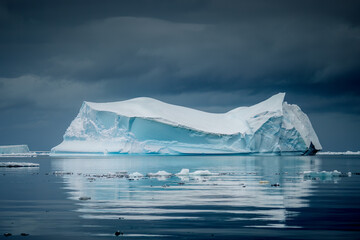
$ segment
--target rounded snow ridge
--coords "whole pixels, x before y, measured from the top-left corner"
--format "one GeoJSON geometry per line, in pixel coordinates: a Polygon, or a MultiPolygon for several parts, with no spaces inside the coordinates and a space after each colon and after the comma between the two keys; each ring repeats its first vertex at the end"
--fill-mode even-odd
{"type": "Polygon", "coordinates": [[[103,111],[112,112],[130,118],[137,117],[159,122],[174,126],[179,126],[203,132],[207,132],[219,134],[229,134],[248,133],[252,132],[262,125],[269,117],[282,114],[282,107],[285,93],[279,93],[264,101],[252,106],[246,107],[240,107],[232,110],[226,113],[211,113],[177,105],[166,103],[159,100],[148,97],[138,97],[122,101],[101,103],[97,103],[84,101],[84,106],[92,109],[96,111],[103,111]],[[256,124],[249,124],[247,120],[256,118],[256,124]]]}
{"type": "Polygon", "coordinates": [[[99,105],[97,106],[105,105],[109,105],[109,104],[113,105],[117,104],[134,103],[141,104],[154,102],[155,103],[159,103],[168,104],[166,103],[161,101],[150,97],[135,97],[137,98],[133,98],[119,101],[105,102],[97,102],[83,101],[84,104],[91,105],[99,105]]]}

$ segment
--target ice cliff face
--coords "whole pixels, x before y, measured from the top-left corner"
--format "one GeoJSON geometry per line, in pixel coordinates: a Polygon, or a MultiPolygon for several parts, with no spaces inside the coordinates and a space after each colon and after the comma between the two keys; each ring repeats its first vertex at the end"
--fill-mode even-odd
{"type": "Polygon", "coordinates": [[[119,102],[101,103],[84,102],[77,117],[72,122],[66,131],[63,142],[52,149],[52,154],[95,153],[116,154],[120,153],[137,154],[225,154],[248,153],[303,154],[313,154],[322,148],[308,118],[297,105],[288,104],[284,101],[285,93],[280,93],[260,103],[249,107],[240,107],[223,114],[209,113],[169,104],[150,98],[137,98],[119,102]]]}

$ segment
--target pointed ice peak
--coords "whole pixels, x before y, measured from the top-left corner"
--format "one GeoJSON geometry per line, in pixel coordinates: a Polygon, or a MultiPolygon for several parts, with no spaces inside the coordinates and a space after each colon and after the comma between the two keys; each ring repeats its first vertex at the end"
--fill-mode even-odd
{"type": "Polygon", "coordinates": [[[266,107],[270,107],[274,106],[278,107],[279,105],[281,106],[284,101],[284,100],[286,93],[278,93],[259,103],[252,106],[253,107],[259,106],[266,107]]]}
{"type": "Polygon", "coordinates": [[[232,115],[232,114],[241,115],[245,115],[248,117],[261,113],[266,112],[277,112],[282,113],[282,106],[284,101],[285,95],[285,93],[279,93],[275,95],[274,95],[267,99],[259,103],[252,106],[246,107],[242,107],[236,108],[228,112],[227,114],[232,115]]]}

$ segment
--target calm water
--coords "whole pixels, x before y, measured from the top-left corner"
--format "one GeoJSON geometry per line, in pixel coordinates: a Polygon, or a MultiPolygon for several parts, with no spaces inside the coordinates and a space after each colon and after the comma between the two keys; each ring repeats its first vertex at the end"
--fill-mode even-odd
{"type": "Polygon", "coordinates": [[[129,156],[90,158],[53,158],[44,156],[35,158],[0,158],[0,161],[21,161],[39,163],[40,168],[0,168],[0,239],[133,239],[360,239],[360,176],[353,173],[360,173],[360,156],[341,156],[289,157],[227,156],[129,156]],[[144,178],[132,180],[123,176],[137,171],[144,175],[162,170],[171,173],[178,173],[183,167],[193,172],[199,170],[208,170],[214,175],[208,176],[191,175],[187,177],[162,177],[144,178]],[[352,177],[305,178],[300,172],[309,171],[331,171],[352,172],[352,177]],[[2,235],[9,231],[13,236],[7,238],[2,235]],[[118,230],[124,234],[117,237],[113,234],[118,230]],[[26,237],[19,235],[23,232],[31,234],[26,237]],[[78,200],[82,197],[89,197],[89,200],[78,200]]]}

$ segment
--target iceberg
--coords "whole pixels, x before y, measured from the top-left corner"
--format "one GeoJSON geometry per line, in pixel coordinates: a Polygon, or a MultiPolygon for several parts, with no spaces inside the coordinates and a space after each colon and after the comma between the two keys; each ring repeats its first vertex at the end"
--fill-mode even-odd
{"type": "Polygon", "coordinates": [[[26,145],[10,145],[6,146],[0,146],[0,154],[17,154],[28,153],[30,152],[28,146],[26,145]]]}
{"type": "Polygon", "coordinates": [[[321,145],[308,117],[297,105],[289,104],[284,101],[285,93],[279,93],[260,103],[247,107],[239,107],[225,113],[210,113],[175,105],[165,103],[155,99],[143,97],[118,102],[98,103],[84,101],[79,112],[66,131],[62,143],[51,149],[51,155],[66,154],[155,154],[168,155],[191,154],[269,154],[314,155],[317,151],[322,149],[321,145]]]}

